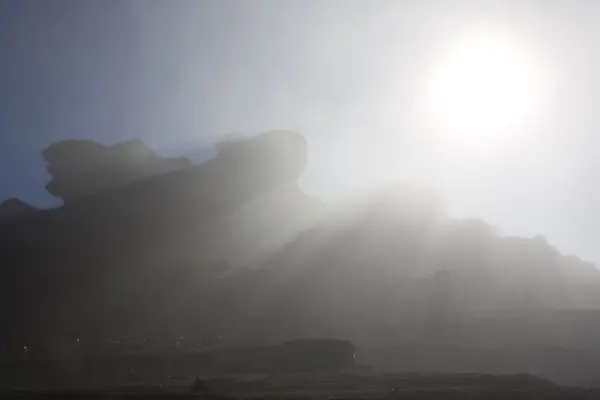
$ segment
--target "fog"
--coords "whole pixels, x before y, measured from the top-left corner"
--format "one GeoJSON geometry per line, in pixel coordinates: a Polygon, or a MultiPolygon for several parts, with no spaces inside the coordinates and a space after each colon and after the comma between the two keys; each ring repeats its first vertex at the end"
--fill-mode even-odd
{"type": "Polygon", "coordinates": [[[593,385],[600,381],[600,349],[595,341],[600,333],[600,282],[598,236],[596,140],[600,35],[595,25],[600,9],[594,2],[494,1],[183,1],[114,1],[98,2],[57,1],[51,5],[11,1],[0,4],[0,26],[7,35],[7,61],[0,68],[7,107],[0,115],[0,129],[11,134],[0,141],[0,156],[5,164],[0,175],[0,305],[5,327],[0,332],[4,372],[13,371],[0,385],[31,384],[33,369],[45,379],[52,359],[71,366],[59,379],[90,382],[113,364],[144,365],[137,357],[146,351],[163,374],[164,354],[183,354],[182,369],[228,372],[267,366],[262,348],[299,338],[331,338],[343,341],[336,366],[362,366],[395,372],[528,373],[566,384],[593,385]],[[221,366],[219,350],[252,347],[256,357],[229,352],[221,366]]]}
{"type": "MultiPolygon", "coordinates": [[[[176,154],[184,154],[189,147],[208,148],[212,140],[226,132],[244,133],[276,128],[292,129],[302,133],[311,144],[310,162],[300,185],[313,195],[334,200],[398,178],[432,186],[444,194],[455,216],[481,217],[510,234],[526,236],[542,234],[563,250],[596,261],[600,256],[595,249],[597,218],[594,208],[595,156],[597,118],[590,104],[595,104],[597,35],[595,24],[599,8],[592,2],[395,2],[380,2],[376,5],[358,1],[338,2],[260,2],[249,4],[182,1],[175,6],[159,2],[133,2],[113,7],[125,14],[117,19],[113,10],[104,19],[128,25],[127,33],[135,37],[135,54],[123,57],[120,61],[131,60],[140,70],[121,91],[127,100],[128,119],[137,120],[138,130],[152,147],[176,154]],[[428,114],[422,113],[420,101],[429,72],[454,38],[482,27],[515,37],[552,78],[537,114],[501,133],[511,138],[499,147],[472,152],[468,141],[477,143],[487,139],[444,132],[443,126],[432,132],[428,114]]],[[[501,115],[489,125],[501,124],[501,115]]]]}

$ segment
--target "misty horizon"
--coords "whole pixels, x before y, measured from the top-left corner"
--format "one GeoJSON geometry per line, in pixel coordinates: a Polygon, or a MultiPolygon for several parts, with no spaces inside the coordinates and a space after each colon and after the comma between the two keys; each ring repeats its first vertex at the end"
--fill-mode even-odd
{"type": "Polygon", "coordinates": [[[304,134],[312,151],[307,170],[299,183],[308,193],[326,200],[340,199],[393,180],[407,181],[432,187],[445,198],[454,216],[481,218],[500,228],[504,234],[530,237],[541,234],[561,250],[597,262],[600,258],[595,246],[600,215],[595,210],[595,131],[599,123],[593,111],[597,39],[593,26],[600,9],[593,3],[526,2],[478,3],[466,1],[381,3],[376,6],[362,3],[265,2],[248,5],[219,2],[181,1],[175,6],[149,1],[79,3],[63,0],[43,5],[25,0],[3,2],[0,9],[5,55],[1,71],[4,77],[1,157],[7,166],[0,175],[0,198],[18,197],[38,207],[57,204],[40,189],[49,177],[43,173],[40,151],[51,142],[68,138],[91,139],[107,145],[138,137],[163,155],[189,156],[197,163],[213,156],[212,144],[219,136],[232,132],[247,134],[272,129],[290,129],[304,134]],[[512,127],[511,141],[498,150],[475,151],[452,145],[449,154],[424,135],[418,100],[424,78],[444,50],[445,42],[483,26],[493,32],[510,33],[527,46],[527,55],[552,73],[551,93],[545,96],[542,115],[526,128],[512,127]]]}

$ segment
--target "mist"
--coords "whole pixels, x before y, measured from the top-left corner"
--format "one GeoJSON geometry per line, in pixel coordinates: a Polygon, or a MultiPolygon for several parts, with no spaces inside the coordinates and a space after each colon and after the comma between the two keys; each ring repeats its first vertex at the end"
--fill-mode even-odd
{"type": "MultiPolygon", "coordinates": [[[[433,186],[446,197],[454,215],[483,218],[501,227],[504,233],[525,236],[542,234],[565,251],[595,260],[593,211],[588,209],[593,167],[593,133],[596,117],[586,104],[592,103],[595,37],[593,26],[597,9],[594,5],[529,2],[488,3],[382,2],[376,6],[355,2],[321,4],[314,2],[267,2],[249,6],[226,3],[181,3],[177,8],[149,3],[132,7],[147,63],[156,62],[156,42],[167,41],[178,45],[169,52],[171,79],[161,84],[173,89],[172,96],[157,96],[163,104],[146,104],[147,110],[175,109],[172,114],[185,127],[176,139],[196,143],[223,132],[241,132],[283,127],[303,133],[311,145],[311,161],[300,185],[311,194],[333,200],[392,180],[408,180],[433,186]],[[501,26],[527,43],[553,77],[540,114],[524,128],[518,126],[505,133],[513,139],[502,147],[478,154],[463,152],[470,146],[453,143],[451,155],[439,143],[465,141],[463,137],[445,139],[444,132],[431,132],[419,110],[419,101],[429,71],[444,48],[444,43],[476,26],[501,26]],[[585,224],[578,213],[585,209],[585,224]]],[[[173,145],[173,138],[161,138],[159,133],[151,137],[158,147],[173,145]]]]}
{"type": "MultiPolygon", "coordinates": [[[[6,325],[0,332],[6,371],[38,371],[45,378],[56,359],[69,366],[58,386],[79,382],[98,384],[99,370],[115,368],[125,374],[156,361],[156,377],[179,362],[186,374],[248,372],[275,363],[277,372],[289,367],[271,347],[301,338],[331,338],[343,342],[326,365],[372,368],[377,371],[507,374],[526,372],[561,384],[591,386],[599,381],[600,353],[595,339],[599,332],[600,286],[597,197],[597,114],[600,5],[590,2],[526,1],[377,1],[176,1],[143,0],[90,2],[58,0],[48,4],[24,0],[0,4],[0,31],[3,48],[0,130],[9,133],[0,138],[0,242],[2,310],[6,325]],[[160,357],[176,353],[188,361],[167,362],[160,357]],[[157,359],[135,358],[146,351],[157,359]],[[255,356],[238,356],[253,347],[255,356]],[[37,354],[44,361],[30,367],[37,354]]],[[[0,386],[36,381],[29,372],[13,372],[0,386]]]]}
{"type": "MultiPolygon", "coordinates": [[[[302,132],[311,145],[311,160],[300,185],[312,195],[333,200],[393,180],[409,180],[435,187],[448,201],[454,215],[485,218],[508,234],[527,236],[542,234],[565,251],[595,261],[596,213],[593,209],[596,115],[590,104],[595,104],[597,34],[594,26],[599,7],[592,3],[526,2],[382,2],[372,6],[359,1],[335,2],[264,1],[255,3],[179,1],[175,6],[157,1],[140,1],[76,4],[66,1],[32,8],[26,0],[14,8],[13,19],[2,24],[6,33],[17,38],[14,46],[9,46],[3,69],[9,93],[22,92],[21,100],[11,100],[2,123],[2,130],[21,133],[31,144],[5,143],[4,149],[18,149],[22,165],[34,163],[41,147],[66,137],[97,140],[107,145],[139,137],[162,154],[206,158],[213,141],[221,135],[284,128],[302,132]],[[468,32],[471,27],[492,26],[518,36],[554,77],[541,114],[525,130],[516,128],[509,133],[514,139],[500,150],[465,155],[464,137],[439,140],[445,132],[431,132],[419,110],[419,101],[429,72],[452,38],[468,32]],[[35,117],[30,122],[16,117],[22,108],[35,117]],[[453,143],[451,155],[439,143],[453,143]]],[[[43,205],[52,202],[31,184],[18,184],[5,172],[1,184],[32,203],[43,205]]],[[[48,178],[30,167],[23,179],[41,183],[48,178]]],[[[10,12],[14,2],[2,6],[10,12]]]]}

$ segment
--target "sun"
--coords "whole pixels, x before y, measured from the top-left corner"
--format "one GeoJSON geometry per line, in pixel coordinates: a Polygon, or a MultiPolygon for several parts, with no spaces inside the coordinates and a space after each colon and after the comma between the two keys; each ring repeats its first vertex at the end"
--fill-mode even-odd
{"type": "Polygon", "coordinates": [[[522,41],[510,35],[479,30],[466,33],[450,43],[434,65],[427,82],[427,101],[431,119],[439,130],[449,133],[448,138],[454,142],[462,142],[462,145],[491,146],[510,138],[511,132],[520,130],[532,119],[542,99],[545,88],[545,72],[531,50],[526,47],[522,41]]]}

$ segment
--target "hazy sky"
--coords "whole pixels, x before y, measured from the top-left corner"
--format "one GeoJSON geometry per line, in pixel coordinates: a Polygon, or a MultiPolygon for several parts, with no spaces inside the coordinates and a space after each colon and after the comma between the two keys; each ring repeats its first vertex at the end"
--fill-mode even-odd
{"type": "MultiPolygon", "coordinates": [[[[307,192],[331,200],[397,178],[434,186],[445,196],[454,215],[481,217],[501,228],[502,233],[529,236],[541,233],[563,251],[600,262],[600,251],[596,245],[600,237],[600,142],[597,138],[600,115],[595,109],[600,103],[600,1],[451,1],[275,0],[269,1],[137,0],[0,0],[0,198],[15,196],[37,205],[54,204],[42,187],[47,180],[39,151],[53,141],[71,137],[93,139],[107,144],[137,136],[166,154],[188,154],[198,159],[208,156],[213,139],[230,132],[253,133],[276,128],[297,130],[310,141],[310,164],[301,183],[307,192]],[[552,72],[553,80],[541,114],[525,128],[513,130],[509,145],[485,153],[456,151],[443,158],[434,138],[444,133],[429,131],[418,106],[426,75],[446,44],[474,24],[514,34],[525,42],[538,62],[552,72]]],[[[469,137],[456,136],[458,144],[469,137]]]]}

